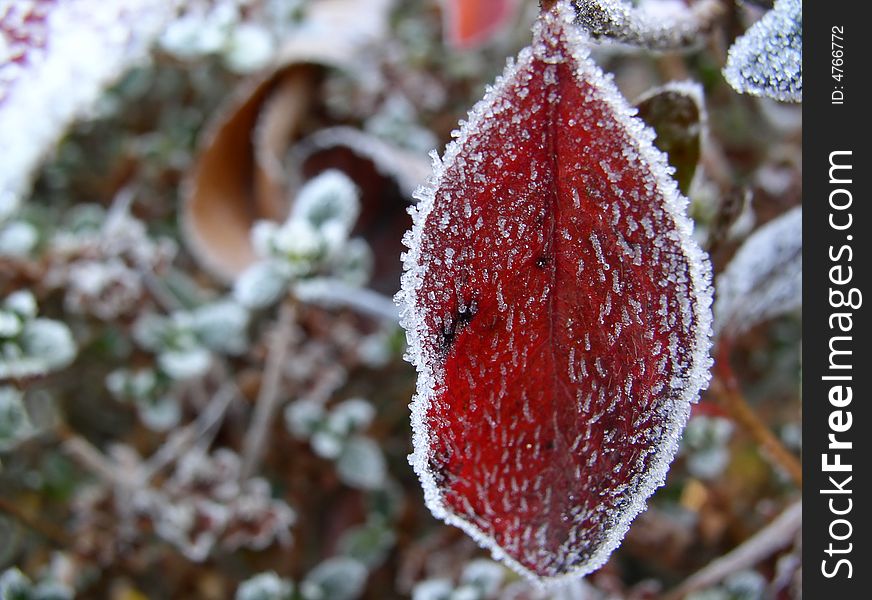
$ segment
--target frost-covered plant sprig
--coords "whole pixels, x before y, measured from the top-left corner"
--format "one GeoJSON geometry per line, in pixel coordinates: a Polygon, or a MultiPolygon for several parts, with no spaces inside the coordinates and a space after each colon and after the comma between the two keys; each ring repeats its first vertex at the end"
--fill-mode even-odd
{"type": "Polygon", "coordinates": [[[286,294],[292,283],[319,276],[335,277],[360,287],[368,279],[372,261],[370,248],[362,239],[349,237],[360,210],[358,190],[346,175],[331,169],[314,178],[301,188],[289,217],[283,224],[264,221],[257,222],[251,232],[253,246],[260,259],[240,275],[234,286],[234,296],[240,304],[252,309],[264,308],[275,303],[286,294]]]}
{"type": "Polygon", "coordinates": [[[500,564],[488,559],[475,559],[465,565],[457,582],[442,577],[426,579],[417,583],[412,592],[412,600],[492,600],[498,598],[506,577],[506,571],[500,564]]]}
{"type": "Polygon", "coordinates": [[[62,322],[38,316],[36,299],[30,291],[22,290],[9,294],[0,304],[0,380],[37,376],[68,366],[76,356],[76,343],[68,326],[62,322]]]}
{"type": "Polygon", "coordinates": [[[0,599],[5,600],[72,600],[74,596],[74,591],[64,584],[49,578],[41,579],[35,582],[30,579],[16,567],[11,567],[0,573],[0,599]]]}
{"type": "Polygon", "coordinates": [[[140,346],[156,353],[158,368],[170,378],[181,380],[203,376],[212,364],[214,354],[225,355],[239,355],[247,349],[247,330],[250,316],[247,310],[232,300],[220,300],[191,310],[178,310],[167,316],[147,314],[139,318],[134,326],[133,337],[140,346]]]}
{"type": "Polygon", "coordinates": [[[236,592],[235,600],[326,600],[354,600],[362,595],[368,574],[366,566],[353,558],[342,556],[337,556],[326,559],[314,567],[296,587],[291,580],[279,577],[275,572],[267,572],[258,574],[241,583],[236,592]]]}
{"type": "Polygon", "coordinates": [[[0,386],[0,452],[7,450],[31,434],[33,429],[29,416],[24,404],[24,393],[10,386],[0,386]]]}
{"type": "Polygon", "coordinates": [[[377,489],[384,485],[387,477],[386,463],[380,447],[373,441],[360,433],[369,426],[375,415],[375,410],[371,403],[361,398],[352,398],[339,403],[328,410],[314,400],[300,399],[288,405],[285,411],[285,422],[288,429],[298,439],[308,440],[314,452],[323,458],[335,461],[338,475],[343,482],[352,487],[362,489],[377,489]]]}

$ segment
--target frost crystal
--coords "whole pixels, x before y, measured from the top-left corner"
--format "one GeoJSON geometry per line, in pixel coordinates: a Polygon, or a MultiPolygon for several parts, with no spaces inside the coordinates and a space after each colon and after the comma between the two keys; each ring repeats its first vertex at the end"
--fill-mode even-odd
{"type": "Polygon", "coordinates": [[[716,283],[716,301],[714,307],[716,335],[729,330],[731,335],[736,335],[767,319],[801,308],[802,292],[802,207],[798,206],[756,230],[741,246],[723,273],[718,276],[716,283]]]}
{"type": "Polygon", "coordinates": [[[575,13],[566,1],[536,23],[532,47],[525,48],[472,111],[436,166],[431,184],[419,191],[398,300],[408,340],[408,357],[420,373],[412,409],[414,452],[410,459],[424,486],[426,502],[436,516],[460,527],[512,568],[536,581],[580,576],[602,565],[656,488],[662,485],[692,403],[708,380],[711,288],[708,263],[692,238],[692,227],[664,156],[652,145],[653,133],[644,127],[610,81],[589,58],[585,36],[571,23],[575,13]]]}
{"type": "Polygon", "coordinates": [[[778,0],[770,11],[733,44],[729,51],[726,67],[723,72],[726,79],[736,91],[757,96],[767,96],[781,101],[802,102],[802,0],[778,0]]]}

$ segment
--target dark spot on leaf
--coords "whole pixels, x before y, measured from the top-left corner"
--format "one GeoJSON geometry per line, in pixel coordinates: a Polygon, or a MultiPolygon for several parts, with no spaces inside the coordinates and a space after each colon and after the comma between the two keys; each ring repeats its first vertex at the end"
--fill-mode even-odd
{"type": "Polygon", "coordinates": [[[443,355],[447,355],[454,343],[457,335],[470,323],[478,311],[478,304],[474,300],[467,305],[461,305],[453,316],[446,319],[443,329],[440,347],[443,355]]]}

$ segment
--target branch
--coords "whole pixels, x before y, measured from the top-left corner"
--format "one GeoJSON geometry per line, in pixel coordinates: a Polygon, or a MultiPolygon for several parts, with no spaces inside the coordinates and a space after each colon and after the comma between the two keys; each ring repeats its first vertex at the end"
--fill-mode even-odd
{"type": "Polygon", "coordinates": [[[678,600],[695,591],[715,585],[731,574],[741,570],[749,568],[791,544],[801,531],[802,517],[802,502],[798,501],[781,513],[774,521],[729,553],[713,561],[687,579],[674,590],[665,596],[663,600],[678,600]]]}
{"type": "Polygon", "coordinates": [[[293,304],[286,302],[281,307],[278,323],[272,338],[251,424],[244,439],[242,465],[240,472],[240,480],[244,481],[253,475],[257,469],[262,458],[269,435],[270,425],[278,406],[281,390],[282,369],[286,361],[289,347],[294,330],[295,318],[295,309],[293,304]]]}
{"type": "Polygon", "coordinates": [[[57,429],[57,433],[61,437],[63,450],[82,466],[98,477],[104,482],[122,488],[129,488],[138,473],[128,474],[117,468],[116,464],[108,458],[97,448],[87,440],[72,431],[64,424],[60,424],[57,429]]]}
{"type": "Polygon", "coordinates": [[[5,513],[18,522],[47,540],[60,549],[68,549],[73,546],[72,542],[65,532],[51,523],[45,522],[41,520],[36,516],[29,515],[23,511],[14,503],[0,497],[0,512],[5,513]]]}
{"type": "Polygon", "coordinates": [[[228,408],[233,400],[239,396],[238,390],[235,384],[227,382],[212,397],[210,401],[199,414],[196,420],[170,437],[166,441],[144,464],[142,475],[144,482],[148,482],[152,478],[162,469],[176,460],[187,450],[201,440],[205,438],[219,426],[228,408]]]}
{"type": "Polygon", "coordinates": [[[765,450],[767,455],[786,472],[798,487],[802,488],[802,469],[800,461],[781,442],[772,432],[766,424],[761,421],[753,409],[749,406],[742,393],[729,361],[730,342],[724,338],[720,343],[715,370],[717,377],[713,382],[711,388],[714,393],[718,395],[732,416],[757,442],[765,450]]]}

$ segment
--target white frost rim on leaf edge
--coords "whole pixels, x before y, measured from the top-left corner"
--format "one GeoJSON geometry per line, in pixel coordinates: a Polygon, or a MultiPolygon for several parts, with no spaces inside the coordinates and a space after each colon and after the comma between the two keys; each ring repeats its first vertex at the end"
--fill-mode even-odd
{"type": "Polygon", "coordinates": [[[414,195],[420,202],[409,211],[413,219],[413,227],[404,237],[404,243],[409,249],[404,255],[401,288],[395,299],[400,307],[400,321],[406,332],[408,344],[407,360],[415,366],[418,373],[416,393],[410,406],[413,435],[413,451],[409,459],[422,484],[426,504],[434,516],[462,529],[480,545],[491,551],[493,557],[535,583],[552,586],[586,575],[603,565],[622,540],[631,522],[646,506],[647,498],[664,483],[668,469],[678,449],[681,434],[689,416],[690,408],[709,381],[712,295],[711,269],[706,257],[692,237],[693,223],[685,214],[687,199],[680,194],[670,172],[666,156],[653,145],[654,133],[634,116],[636,112],[621,95],[614,84],[590,58],[585,45],[588,40],[572,24],[574,12],[566,1],[560,1],[554,11],[541,17],[533,27],[534,46],[549,30],[557,29],[566,41],[566,45],[578,67],[577,75],[592,85],[600,99],[614,110],[616,120],[636,142],[639,155],[649,166],[658,192],[665,200],[663,207],[674,223],[679,243],[687,261],[693,295],[693,316],[697,324],[695,346],[692,352],[690,373],[681,395],[668,410],[667,433],[660,447],[655,450],[650,468],[636,485],[635,493],[602,544],[586,562],[559,576],[543,578],[511,558],[497,542],[470,522],[450,511],[444,504],[442,495],[428,466],[428,457],[431,446],[426,416],[434,391],[433,382],[441,375],[431,368],[437,360],[426,355],[422,342],[425,336],[424,315],[418,307],[418,291],[423,283],[420,249],[425,223],[434,206],[435,196],[448,166],[452,165],[470,135],[477,131],[486,111],[534,57],[533,46],[521,50],[517,62],[510,59],[504,72],[469,113],[469,120],[461,123],[459,134],[447,146],[441,161],[435,151],[431,152],[435,174],[414,195]]]}

